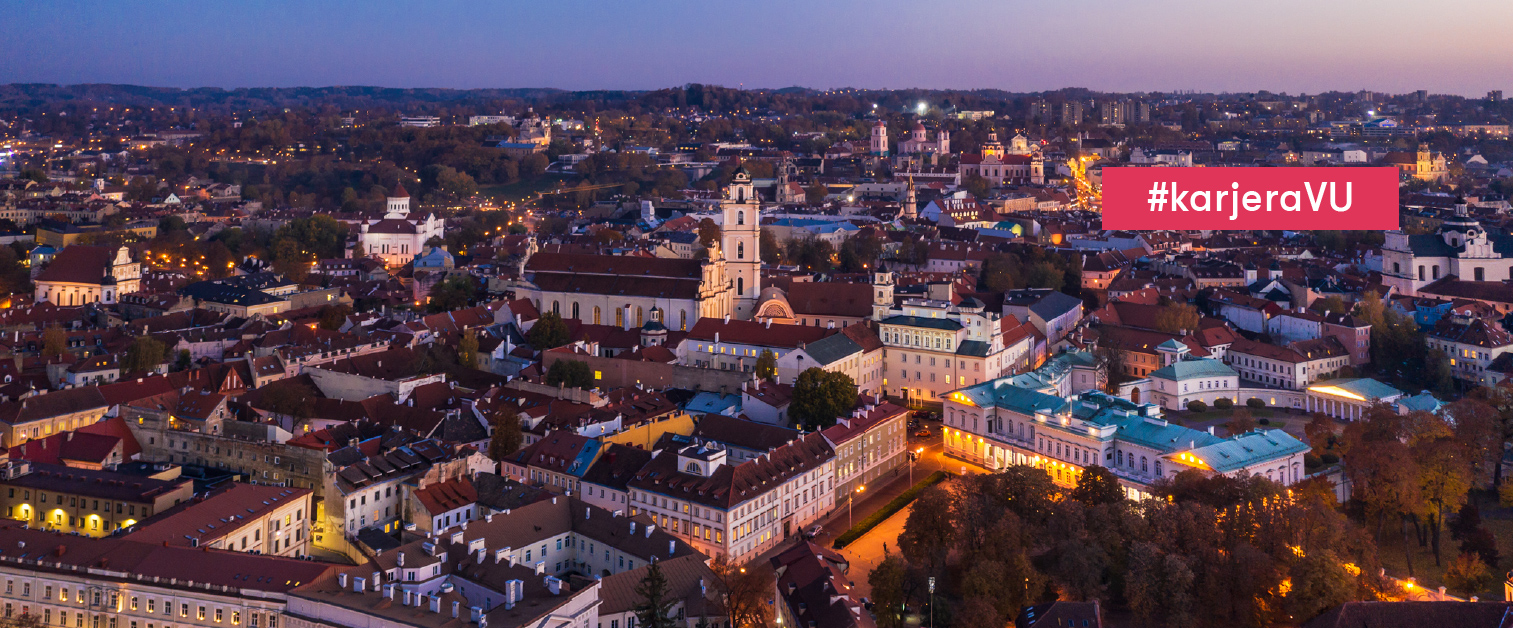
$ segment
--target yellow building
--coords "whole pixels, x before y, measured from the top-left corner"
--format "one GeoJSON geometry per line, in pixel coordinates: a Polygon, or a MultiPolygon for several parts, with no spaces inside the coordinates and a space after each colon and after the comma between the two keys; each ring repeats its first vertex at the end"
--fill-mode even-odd
{"type": "Polygon", "coordinates": [[[178,466],[167,473],[152,477],[105,471],[89,470],[15,460],[0,467],[0,504],[9,519],[21,521],[32,527],[100,538],[191,499],[193,495],[193,481],[177,477],[178,466]]]}

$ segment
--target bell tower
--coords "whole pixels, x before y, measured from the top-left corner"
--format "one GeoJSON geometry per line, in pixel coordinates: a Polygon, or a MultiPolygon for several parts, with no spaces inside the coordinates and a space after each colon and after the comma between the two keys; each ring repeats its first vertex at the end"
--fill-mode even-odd
{"type": "Polygon", "coordinates": [[[725,261],[726,274],[733,287],[733,315],[739,320],[749,320],[754,313],[757,300],[761,292],[760,225],[760,205],[750,173],[743,167],[738,168],[731,183],[727,188],[722,205],[723,216],[721,238],[721,246],[725,261]]]}
{"type": "Polygon", "coordinates": [[[894,284],[892,273],[880,262],[878,267],[872,274],[872,284],[874,296],[873,309],[873,320],[881,320],[887,316],[889,311],[894,305],[894,284]]]}
{"type": "Polygon", "coordinates": [[[912,177],[909,178],[902,205],[901,214],[901,218],[912,219],[918,218],[917,207],[917,200],[916,191],[912,177]]]}

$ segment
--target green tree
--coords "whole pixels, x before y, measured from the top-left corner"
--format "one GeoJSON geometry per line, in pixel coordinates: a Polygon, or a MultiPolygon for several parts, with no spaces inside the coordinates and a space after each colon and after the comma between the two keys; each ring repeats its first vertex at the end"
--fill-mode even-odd
{"type": "Polygon", "coordinates": [[[467,329],[463,334],[459,341],[458,348],[458,358],[461,365],[467,368],[476,369],[478,365],[477,353],[479,349],[479,343],[475,330],[467,329]]]}
{"type": "Polygon", "coordinates": [[[905,624],[903,611],[906,603],[906,583],[908,575],[908,567],[905,561],[897,555],[885,552],[884,558],[868,575],[868,583],[871,589],[878,628],[903,628],[905,624]]]}
{"type": "Polygon", "coordinates": [[[594,382],[592,369],[585,362],[574,360],[556,360],[548,369],[545,379],[546,384],[554,386],[563,385],[569,387],[585,389],[591,388],[594,382]]]}
{"type": "Polygon", "coordinates": [[[757,377],[764,380],[771,381],[775,379],[777,375],[777,363],[775,354],[770,350],[764,349],[760,355],[755,365],[755,373],[757,377]]]}
{"type": "Polygon", "coordinates": [[[844,373],[827,371],[818,367],[812,367],[800,373],[795,383],[790,408],[792,417],[801,424],[820,429],[833,425],[837,417],[851,412],[855,407],[858,397],[858,388],[852,379],[844,373]]]}
{"type": "Polygon", "coordinates": [[[167,347],[161,342],[149,336],[139,336],[133,340],[121,362],[122,373],[137,373],[154,370],[162,365],[167,359],[167,347]]]}
{"type": "Polygon", "coordinates": [[[520,449],[524,441],[522,424],[518,413],[506,410],[496,415],[493,426],[493,430],[490,441],[488,454],[490,458],[496,461],[501,461],[520,449]]]}
{"type": "Polygon", "coordinates": [[[783,263],[783,247],[777,239],[775,234],[768,227],[761,227],[759,239],[760,258],[764,264],[775,265],[783,263]]]}
{"type": "Polygon", "coordinates": [[[452,274],[431,288],[427,305],[428,310],[433,313],[448,312],[469,307],[476,296],[477,288],[470,274],[452,274]]]}
{"type": "Polygon", "coordinates": [[[313,414],[312,406],[317,393],[307,385],[297,380],[282,380],[256,390],[258,396],[255,406],[268,411],[297,418],[310,418],[313,414]]]}
{"type": "Polygon", "coordinates": [[[526,341],[536,350],[543,351],[563,346],[569,342],[569,331],[565,322],[557,312],[548,311],[540,316],[540,317],[526,334],[526,341]]]}
{"type": "Polygon", "coordinates": [[[669,585],[656,562],[652,562],[648,567],[646,574],[635,588],[635,592],[639,600],[633,608],[637,625],[646,628],[674,628],[676,624],[670,612],[677,601],[672,592],[668,590],[669,585]]]}
{"type": "Polygon", "coordinates": [[[184,371],[190,369],[192,366],[192,355],[190,351],[185,349],[178,352],[174,367],[174,371],[184,371]]]}
{"type": "Polygon", "coordinates": [[[338,331],[345,323],[348,316],[352,314],[352,308],[345,304],[338,304],[334,305],[326,305],[321,307],[317,314],[319,321],[318,326],[322,329],[333,331],[338,331]]]}
{"type": "Polygon", "coordinates": [[[953,515],[953,502],[951,494],[945,489],[938,485],[928,487],[919,493],[906,520],[904,531],[898,538],[899,550],[911,562],[928,566],[932,573],[938,573],[944,564],[953,542],[957,537],[957,525],[953,515]]]}
{"type": "Polygon", "coordinates": [[[1091,465],[1083,469],[1076,486],[1068,493],[1068,497],[1089,506],[1120,503],[1125,500],[1124,491],[1115,475],[1108,469],[1099,465],[1091,465]]]}
{"type": "Polygon", "coordinates": [[[1342,564],[1349,561],[1342,560],[1331,551],[1309,551],[1292,565],[1289,571],[1291,589],[1285,599],[1285,607],[1292,617],[1300,621],[1317,616],[1325,610],[1357,598],[1355,580],[1342,564]]]}

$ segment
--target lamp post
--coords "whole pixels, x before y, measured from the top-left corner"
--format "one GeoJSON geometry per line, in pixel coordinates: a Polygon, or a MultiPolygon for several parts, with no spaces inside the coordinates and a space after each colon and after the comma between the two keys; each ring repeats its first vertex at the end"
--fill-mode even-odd
{"type": "Polygon", "coordinates": [[[855,495],[864,492],[865,488],[865,485],[859,485],[854,492],[848,495],[848,531],[853,527],[852,510],[855,495]]]}

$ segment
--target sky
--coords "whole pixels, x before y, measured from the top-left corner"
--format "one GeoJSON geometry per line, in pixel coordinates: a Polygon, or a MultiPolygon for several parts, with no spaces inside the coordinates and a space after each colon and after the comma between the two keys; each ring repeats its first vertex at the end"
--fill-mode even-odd
{"type": "Polygon", "coordinates": [[[1117,92],[1174,90],[1312,93],[1328,90],[1414,91],[1481,96],[1493,88],[1513,92],[1513,1],[1301,0],[774,0],[756,2],[713,0],[424,0],[162,0],[0,0],[0,82],[115,83],[171,87],[278,87],[349,85],[462,88],[652,89],[698,83],[751,87],[999,89],[1028,92],[1075,87],[1117,92]]]}

